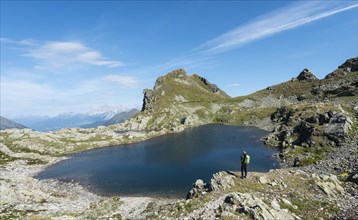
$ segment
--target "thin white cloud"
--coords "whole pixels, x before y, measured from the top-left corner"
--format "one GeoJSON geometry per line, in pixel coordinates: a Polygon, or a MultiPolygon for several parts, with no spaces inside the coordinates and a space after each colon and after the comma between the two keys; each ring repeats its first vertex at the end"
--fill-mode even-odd
{"type": "Polygon", "coordinates": [[[137,88],[141,83],[140,81],[135,78],[131,76],[126,76],[111,74],[112,75],[108,75],[102,78],[102,80],[107,81],[113,82],[120,85],[123,88],[137,88]]]}
{"type": "Polygon", "coordinates": [[[235,49],[246,44],[287,30],[296,28],[314,21],[340,13],[358,7],[358,4],[354,4],[350,3],[348,6],[346,2],[325,2],[313,1],[311,2],[303,2],[297,3],[265,15],[252,22],[229,31],[216,38],[209,41],[194,49],[191,53],[208,54],[215,54],[227,51],[228,50],[235,49]]]}
{"type": "Polygon", "coordinates": [[[208,66],[212,61],[214,55],[225,52],[229,50],[233,50],[252,42],[258,40],[292,29],[297,28],[324,18],[353,9],[358,7],[358,4],[355,4],[350,1],[301,1],[303,2],[294,3],[287,6],[263,15],[253,21],[230,30],[217,37],[206,42],[190,51],[184,55],[176,58],[160,65],[152,66],[145,68],[138,69],[132,72],[140,72],[144,73],[149,72],[156,72],[169,71],[176,68],[203,66],[208,66]]]}
{"type": "Polygon", "coordinates": [[[20,45],[25,46],[33,46],[37,43],[34,40],[30,39],[26,39],[18,41],[7,38],[1,37],[0,39],[0,43],[5,44],[5,43],[12,44],[20,45]]]}
{"type": "Polygon", "coordinates": [[[47,69],[67,67],[76,65],[90,65],[112,67],[120,67],[126,65],[121,61],[111,60],[105,57],[98,51],[94,49],[90,48],[86,46],[80,42],[58,41],[51,42],[45,42],[38,46],[33,47],[28,49],[28,51],[23,55],[25,56],[33,58],[40,63],[34,67],[37,69],[47,69]]]}
{"type": "Polygon", "coordinates": [[[239,87],[241,85],[238,83],[234,83],[229,85],[227,86],[232,88],[235,87],[239,87]]]}

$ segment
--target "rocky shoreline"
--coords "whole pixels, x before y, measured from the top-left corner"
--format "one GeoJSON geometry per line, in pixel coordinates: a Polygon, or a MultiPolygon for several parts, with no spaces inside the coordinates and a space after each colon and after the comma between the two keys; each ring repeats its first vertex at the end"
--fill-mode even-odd
{"type": "Polygon", "coordinates": [[[141,214],[147,205],[152,202],[159,203],[173,201],[169,199],[144,197],[103,197],[90,192],[88,189],[76,183],[66,183],[53,179],[38,180],[34,177],[49,166],[67,158],[54,158],[50,163],[43,165],[28,165],[24,160],[16,160],[0,166],[0,181],[1,185],[0,214],[0,219],[43,219],[43,217],[48,217],[48,219],[88,219],[101,217],[107,219],[120,219],[124,218],[137,219],[142,218],[141,214]]]}
{"type": "MultiPolygon", "coordinates": [[[[209,219],[220,219],[225,216],[241,219],[245,214],[255,219],[275,219],[279,218],[292,219],[301,219],[305,217],[286,210],[289,203],[286,197],[272,196],[272,192],[268,189],[264,194],[260,188],[261,195],[254,191],[245,189],[233,190],[241,187],[242,181],[252,185],[259,184],[269,188],[279,186],[279,190],[288,194],[287,183],[276,181],[291,175],[292,180],[300,176],[298,181],[302,181],[302,176],[315,188],[314,192],[322,196],[329,206],[337,203],[337,207],[331,209],[336,211],[330,214],[330,218],[347,218],[358,215],[357,211],[358,195],[356,183],[342,182],[347,176],[338,176],[350,168],[352,162],[357,161],[357,154],[353,154],[358,148],[357,143],[352,142],[344,145],[329,153],[326,158],[310,166],[294,168],[285,168],[266,173],[250,173],[251,177],[246,180],[238,179],[239,173],[231,172],[221,172],[214,175],[210,183],[206,184],[198,179],[186,200],[176,200],[164,198],[136,197],[103,197],[92,193],[86,188],[75,183],[65,183],[55,180],[39,180],[33,177],[49,166],[67,158],[45,155],[36,155],[43,161],[49,161],[45,164],[30,164],[21,158],[25,156],[34,158],[35,153],[23,153],[17,154],[12,152],[5,145],[1,144],[1,151],[20,158],[16,160],[0,165],[1,198],[0,215],[1,219],[21,219],[49,217],[51,219],[84,219],[101,217],[107,219],[196,219],[200,218],[209,219]],[[187,210],[185,207],[203,200],[207,202],[191,210],[187,210]],[[261,211],[251,210],[253,206],[259,205],[261,211]],[[267,195],[273,200],[267,202],[267,195]],[[286,204],[281,206],[276,206],[280,202],[286,204]]],[[[313,194],[300,189],[302,194],[313,194]]]]}

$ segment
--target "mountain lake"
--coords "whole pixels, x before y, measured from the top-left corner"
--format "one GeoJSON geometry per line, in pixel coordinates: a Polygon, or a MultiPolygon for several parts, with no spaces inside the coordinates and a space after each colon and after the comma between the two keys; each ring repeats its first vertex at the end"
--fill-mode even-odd
{"type": "Polygon", "coordinates": [[[265,146],[260,139],[268,133],[255,127],[216,125],[206,125],[189,129],[179,133],[165,135],[138,143],[101,148],[70,155],[68,159],[53,165],[37,175],[37,179],[45,179],[54,178],[66,182],[77,182],[97,194],[105,196],[117,195],[122,196],[152,196],[176,198],[184,198],[186,194],[191,188],[193,183],[199,178],[208,183],[214,173],[220,171],[240,171],[240,157],[244,149],[252,157],[248,166],[248,176],[253,171],[266,172],[271,169],[279,167],[278,163],[272,156],[277,150],[265,146]]]}

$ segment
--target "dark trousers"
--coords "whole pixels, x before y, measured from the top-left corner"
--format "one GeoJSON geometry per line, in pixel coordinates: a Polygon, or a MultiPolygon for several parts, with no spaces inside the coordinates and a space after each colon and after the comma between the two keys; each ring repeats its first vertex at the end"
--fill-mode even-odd
{"type": "Polygon", "coordinates": [[[243,163],[241,165],[241,176],[246,178],[247,174],[247,164],[243,163]]]}

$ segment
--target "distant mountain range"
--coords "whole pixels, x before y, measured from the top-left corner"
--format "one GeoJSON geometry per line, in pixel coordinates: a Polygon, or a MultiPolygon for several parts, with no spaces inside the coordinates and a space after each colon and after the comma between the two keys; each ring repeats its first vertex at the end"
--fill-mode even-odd
{"type": "Polygon", "coordinates": [[[114,124],[120,123],[130,118],[135,114],[139,112],[139,110],[137,109],[131,109],[131,110],[118,113],[108,120],[102,120],[94,122],[93,123],[82,126],[80,127],[85,128],[92,128],[100,126],[108,126],[114,124]]]}
{"type": "Polygon", "coordinates": [[[108,126],[109,125],[122,122],[126,120],[139,111],[136,109],[132,109],[128,111],[121,110],[117,112],[112,109],[106,112],[102,111],[89,113],[85,114],[75,113],[66,113],[58,115],[53,117],[43,116],[33,116],[14,118],[12,120],[20,123],[26,125],[26,127],[39,131],[47,131],[58,130],[63,128],[67,128],[82,127],[89,128],[96,127],[102,125],[108,126]]]}
{"type": "Polygon", "coordinates": [[[9,129],[13,128],[22,129],[27,128],[24,125],[20,124],[17,123],[4,117],[0,116],[0,130],[9,129]]]}

